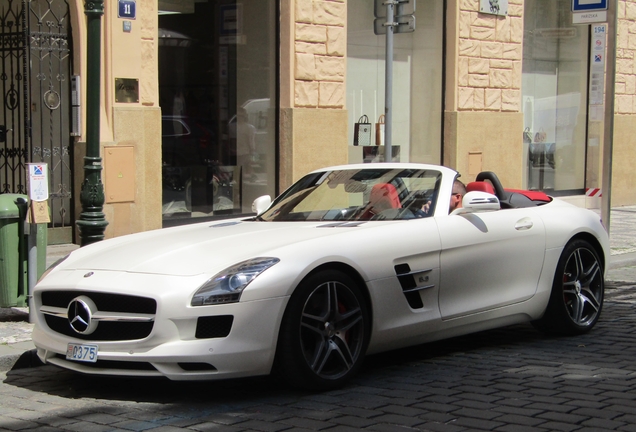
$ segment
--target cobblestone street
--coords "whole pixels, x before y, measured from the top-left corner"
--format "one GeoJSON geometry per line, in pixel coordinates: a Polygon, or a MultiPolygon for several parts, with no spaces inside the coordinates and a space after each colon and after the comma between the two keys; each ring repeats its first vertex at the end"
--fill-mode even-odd
{"type": "Polygon", "coordinates": [[[428,430],[433,431],[489,430],[498,431],[636,431],[636,294],[631,283],[609,283],[604,312],[596,328],[589,335],[567,338],[544,337],[529,325],[520,325],[368,357],[363,370],[355,381],[342,390],[320,393],[301,392],[282,387],[273,377],[220,382],[182,383],[160,380],[96,378],[71,373],[51,366],[14,370],[3,374],[0,386],[0,426],[3,430],[136,431],[297,431],[320,430],[344,431],[364,429],[376,431],[428,430]]]}

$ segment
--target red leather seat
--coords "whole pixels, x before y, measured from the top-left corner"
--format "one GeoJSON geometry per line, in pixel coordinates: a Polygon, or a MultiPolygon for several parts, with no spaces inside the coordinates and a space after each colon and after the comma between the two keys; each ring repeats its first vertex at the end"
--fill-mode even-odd
{"type": "Polygon", "coordinates": [[[476,182],[471,182],[466,185],[466,190],[467,192],[478,191],[489,193],[495,195],[496,195],[494,188],[489,182],[483,181],[474,181],[476,182]]]}
{"type": "Polygon", "coordinates": [[[369,201],[364,212],[359,218],[363,220],[369,219],[385,210],[401,208],[401,204],[397,190],[392,184],[386,183],[378,183],[372,187],[370,194],[369,201]]]}
{"type": "Polygon", "coordinates": [[[513,189],[506,189],[505,188],[506,192],[517,193],[521,194],[533,201],[550,202],[551,200],[549,196],[543,192],[539,191],[533,191],[513,189]]]}

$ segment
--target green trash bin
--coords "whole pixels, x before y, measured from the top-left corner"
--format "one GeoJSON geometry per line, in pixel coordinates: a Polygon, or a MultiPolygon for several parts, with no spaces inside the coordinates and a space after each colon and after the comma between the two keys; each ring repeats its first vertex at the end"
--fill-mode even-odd
{"type": "Polygon", "coordinates": [[[27,260],[24,230],[25,208],[18,205],[18,199],[28,200],[27,196],[18,194],[0,194],[0,307],[25,306],[26,302],[27,280],[27,260]]]}

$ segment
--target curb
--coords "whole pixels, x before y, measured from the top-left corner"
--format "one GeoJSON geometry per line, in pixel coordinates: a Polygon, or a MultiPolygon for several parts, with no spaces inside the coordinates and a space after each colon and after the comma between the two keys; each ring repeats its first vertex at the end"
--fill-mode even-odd
{"type": "Polygon", "coordinates": [[[636,252],[630,252],[628,253],[612,255],[610,257],[610,263],[607,269],[616,269],[620,268],[636,266],[636,252]]]}
{"type": "Polygon", "coordinates": [[[37,351],[34,347],[32,341],[26,341],[13,344],[4,345],[0,347],[0,372],[4,372],[16,369],[28,368],[43,365],[42,363],[37,355],[37,351]]]}

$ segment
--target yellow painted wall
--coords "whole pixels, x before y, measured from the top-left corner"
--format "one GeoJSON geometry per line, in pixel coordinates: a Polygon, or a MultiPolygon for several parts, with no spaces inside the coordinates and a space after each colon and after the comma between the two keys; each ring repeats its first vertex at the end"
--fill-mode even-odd
{"type": "Polygon", "coordinates": [[[462,175],[461,180],[466,183],[474,180],[479,171],[494,171],[506,188],[522,188],[522,173],[523,147],[521,130],[523,132],[523,114],[519,113],[491,112],[467,112],[446,112],[444,128],[444,165],[454,168],[462,175]],[[481,152],[481,165],[469,169],[469,153],[477,155],[481,152]]]}
{"type": "MultiPolygon", "coordinates": [[[[157,3],[153,0],[137,0],[137,19],[131,20],[131,32],[123,31],[123,19],[117,18],[117,7],[106,6],[102,20],[102,57],[100,106],[101,104],[100,143],[102,159],[106,149],[119,146],[132,147],[135,166],[134,178],[130,183],[132,200],[128,202],[109,202],[108,192],[113,186],[108,184],[102,171],[102,179],[106,193],[106,202],[103,209],[108,225],[104,236],[108,238],[162,227],[161,212],[161,112],[158,102],[158,77],[157,44],[158,26],[157,3]],[[139,101],[134,103],[117,103],[115,99],[115,78],[139,79],[139,101]]],[[[86,34],[86,18],[82,4],[76,0],[72,4],[74,39],[78,39],[74,45],[75,73],[81,75],[84,115],[86,117],[86,55],[83,40],[86,34]]],[[[82,181],[84,177],[83,160],[85,153],[85,117],[82,135],[75,144],[75,206],[77,219],[82,209],[79,199],[82,181]]],[[[108,167],[104,159],[104,170],[119,167],[108,167]]]]}
{"type": "Polygon", "coordinates": [[[614,122],[613,156],[612,161],[612,184],[611,207],[619,206],[636,205],[636,171],[634,168],[636,161],[634,154],[636,150],[636,115],[615,115],[614,122]]]}
{"type": "Polygon", "coordinates": [[[348,156],[347,135],[347,110],[332,109],[328,110],[323,109],[289,108],[281,110],[281,138],[280,185],[281,191],[310,171],[326,166],[346,164],[348,156]]]}

